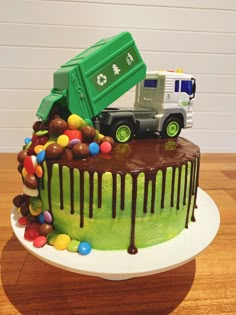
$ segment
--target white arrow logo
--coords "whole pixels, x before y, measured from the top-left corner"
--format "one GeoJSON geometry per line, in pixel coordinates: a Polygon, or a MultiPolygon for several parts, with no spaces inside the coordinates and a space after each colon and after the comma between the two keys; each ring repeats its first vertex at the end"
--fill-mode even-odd
{"type": "Polygon", "coordinates": [[[107,83],[107,77],[103,74],[102,73],[98,75],[97,78],[97,84],[101,86],[102,86],[107,83]]]}

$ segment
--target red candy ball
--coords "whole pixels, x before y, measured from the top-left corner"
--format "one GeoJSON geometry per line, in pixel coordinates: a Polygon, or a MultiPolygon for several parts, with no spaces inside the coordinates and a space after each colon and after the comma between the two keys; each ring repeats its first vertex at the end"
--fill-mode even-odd
{"type": "Polygon", "coordinates": [[[36,223],[32,222],[34,223],[28,223],[30,224],[26,225],[24,236],[25,239],[29,241],[33,241],[36,237],[40,235],[40,224],[36,223]]]}
{"type": "Polygon", "coordinates": [[[33,243],[34,247],[39,248],[44,246],[47,242],[47,238],[45,236],[41,235],[39,236],[38,236],[34,239],[33,243]]]}
{"type": "Polygon", "coordinates": [[[37,164],[36,157],[34,156],[26,156],[24,160],[24,167],[28,174],[30,175],[34,174],[36,165],[37,164]]]}
{"type": "Polygon", "coordinates": [[[82,141],[82,136],[81,131],[74,129],[72,130],[68,129],[64,131],[64,135],[67,135],[70,141],[74,139],[80,139],[78,140],[82,141]]]}
{"type": "Polygon", "coordinates": [[[101,152],[106,154],[111,152],[112,148],[112,146],[110,142],[106,141],[104,143],[103,141],[100,145],[100,150],[101,152]]]}

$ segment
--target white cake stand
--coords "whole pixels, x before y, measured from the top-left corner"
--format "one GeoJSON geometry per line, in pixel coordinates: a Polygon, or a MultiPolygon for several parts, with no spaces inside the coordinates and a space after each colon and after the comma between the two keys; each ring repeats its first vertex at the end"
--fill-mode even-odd
{"type": "Polygon", "coordinates": [[[97,250],[92,250],[90,254],[86,256],[82,256],[77,253],[71,253],[66,250],[62,251],[57,250],[52,246],[46,245],[41,248],[35,248],[32,243],[24,239],[24,228],[17,223],[17,215],[15,209],[12,210],[11,217],[11,222],[14,233],[22,245],[31,253],[40,259],[54,266],[73,272],[102,278],[112,280],[121,280],[148,275],[163,272],[175,268],[184,264],[193,259],[207,247],[212,241],[217,233],[220,223],[220,218],[218,209],[213,201],[203,190],[199,189],[197,202],[198,206],[195,212],[196,222],[189,224],[189,228],[184,230],[176,237],[166,242],[143,249],[139,249],[138,254],[134,255],[128,254],[126,250],[105,251],[97,250]]]}

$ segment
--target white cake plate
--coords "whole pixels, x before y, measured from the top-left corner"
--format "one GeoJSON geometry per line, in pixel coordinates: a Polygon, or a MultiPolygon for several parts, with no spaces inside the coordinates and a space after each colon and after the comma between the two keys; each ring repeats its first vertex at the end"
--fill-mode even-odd
{"type": "Polygon", "coordinates": [[[189,228],[184,230],[176,237],[166,242],[143,249],[139,249],[136,255],[129,255],[126,250],[105,251],[97,250],[92,250],[90,254],[86,256],[82,256],[77,253],[71,253],[66,250],[60,251],[55,249],[53,246],[47,245],[41,248],[35,248],[32,242],[24,240],[24,228],[17,223],[17,214],[14,208],[11,215],[11,221],[12,227],[16,236],[22,245],[31,253],[40,259],[54,266],[73,272],[102,278],[112,280],[121,280],[163,272],[175,268],[184,264],[193,259],[207,247],[212,241],[217,233],[220,223],[220,218],[218,209],[216,205],[213,201],[203,190],[199,189],[197,201],[198,207],[195,212],[196,222],[189,224],[189,228]]]}

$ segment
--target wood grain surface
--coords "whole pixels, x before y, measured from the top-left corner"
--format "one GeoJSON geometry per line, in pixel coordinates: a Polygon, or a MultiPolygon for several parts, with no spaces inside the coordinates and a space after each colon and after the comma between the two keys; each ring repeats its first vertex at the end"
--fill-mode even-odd
{"type": "Polygon", "coordinates": [[[1,265],[0,278],[0,314],[97,314],[101,315],[118,314],[164,315],[169,314],[188,315],[201,314],[208,315],[236,314],[236,154],[203,154],[201,160],[200,187],[209,194],[218,206],[221,218],[221,223],[219,231],[215,239],[207,249],[190,262],[176,269],[159,274],[122,281],[110,281],[88,276],[68,272],[49,265],[34,257],[23,248],[13,234],[10,224],[10,213],[13,197],[22,191],[20,176],[16,171],[17,163],[15,154],[0,154],[0,260],[1,265]]]}

